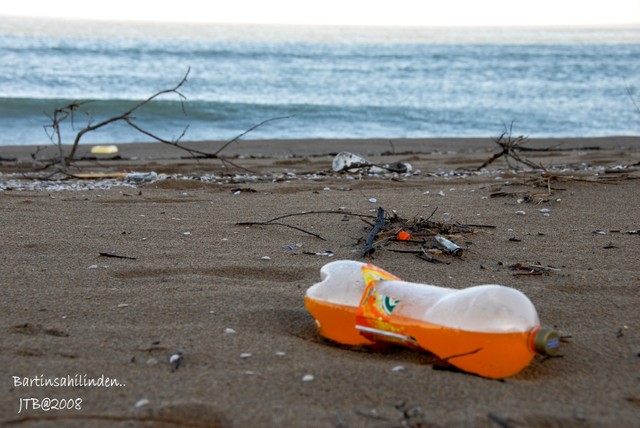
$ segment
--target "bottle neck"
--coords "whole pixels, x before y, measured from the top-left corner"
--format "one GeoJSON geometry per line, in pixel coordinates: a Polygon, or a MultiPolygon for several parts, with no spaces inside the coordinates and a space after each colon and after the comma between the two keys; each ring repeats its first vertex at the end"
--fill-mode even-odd
{"type": "Polygon", "coordinates": [[[559,349],[560,341],[559,335],[554,329],[538,327],[531,331],[529,338],[529,346],[532,351],[538,354],[546,356],[552,356],[556,355],[559,349]]]}

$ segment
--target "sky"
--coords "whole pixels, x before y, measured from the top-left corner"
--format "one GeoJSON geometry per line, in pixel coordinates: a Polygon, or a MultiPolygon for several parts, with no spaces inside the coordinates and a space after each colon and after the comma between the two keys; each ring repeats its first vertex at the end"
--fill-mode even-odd
{"type": "Polygon", "coordinates": [[[0,14],[11,15],[113,20],[208,22],[232,23],[324,25],[446,26],[581,26],[628,24],[640,24],[640,0],[416,0],[227,0],[223,1],[183,0],[179,2],[147,2],[132,0],[111,0],[107,2],[97,2],[86,0],[18,0],[14,1],[4,1],[0,9],[0,14]]]}

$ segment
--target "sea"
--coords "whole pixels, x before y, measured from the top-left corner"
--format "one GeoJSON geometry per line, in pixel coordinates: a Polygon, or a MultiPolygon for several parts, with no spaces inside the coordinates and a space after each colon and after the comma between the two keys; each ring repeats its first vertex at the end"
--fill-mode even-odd
{"type": "Polygon", "coordinates": [[[0,145],[48,145],[56,141],[51,126],[55,110],[72,104],[78,107],[60,123],[61,143],[71,143],[80,130],[121,114],[157,94],[128,116],[143,133],[121,120],[82,135],[81,144],[154,141],[149,133],[168,141],[229,140],[247,131],[246,139],[493,137],[506,131],[531,137],[579,137],[640,135],[640,27],[584,28],[475,28],[309,27],[207,24],[68,21],[0,16],[0,145]]]}

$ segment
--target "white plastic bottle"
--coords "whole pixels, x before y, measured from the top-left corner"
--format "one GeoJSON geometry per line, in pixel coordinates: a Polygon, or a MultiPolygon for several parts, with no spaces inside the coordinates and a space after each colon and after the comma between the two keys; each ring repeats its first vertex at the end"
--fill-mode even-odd
{"type": "Polygon", "coordinates": [[[459,290],[429,285],[406,282],[373,265],[344,260],[326,264],[321,270],[321,281],[307,289],[305,305],[316,320],[319,333],[326,338],[348,345],[369,344],[376,342],[398,342],[425,349],[462,370],[492,378],[501,378],[514,375],[528,365],[536,353],[552,355],[558,350],[559,336],[554,330],[541,328],[535,307],[525,295],[517,290],[499,285],[481,285],[459,290]]]}

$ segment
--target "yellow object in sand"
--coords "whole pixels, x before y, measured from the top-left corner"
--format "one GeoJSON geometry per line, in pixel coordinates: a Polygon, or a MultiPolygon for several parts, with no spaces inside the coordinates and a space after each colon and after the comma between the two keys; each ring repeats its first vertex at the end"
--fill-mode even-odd
{"type": "Polygon", "coordinates": [[[127,177],[127,173],[78,173],[73,175],[74,178],[85,179],[93,179],[110,178],[123,179],[127,177]]]}
{"type": "Polygon", "coordinates": [[[96,154],[105,155],[114,154],[118,152],[118,147],[115,145],[100,145],[92,147],[91,152],[92,154],[96,154]]]}

